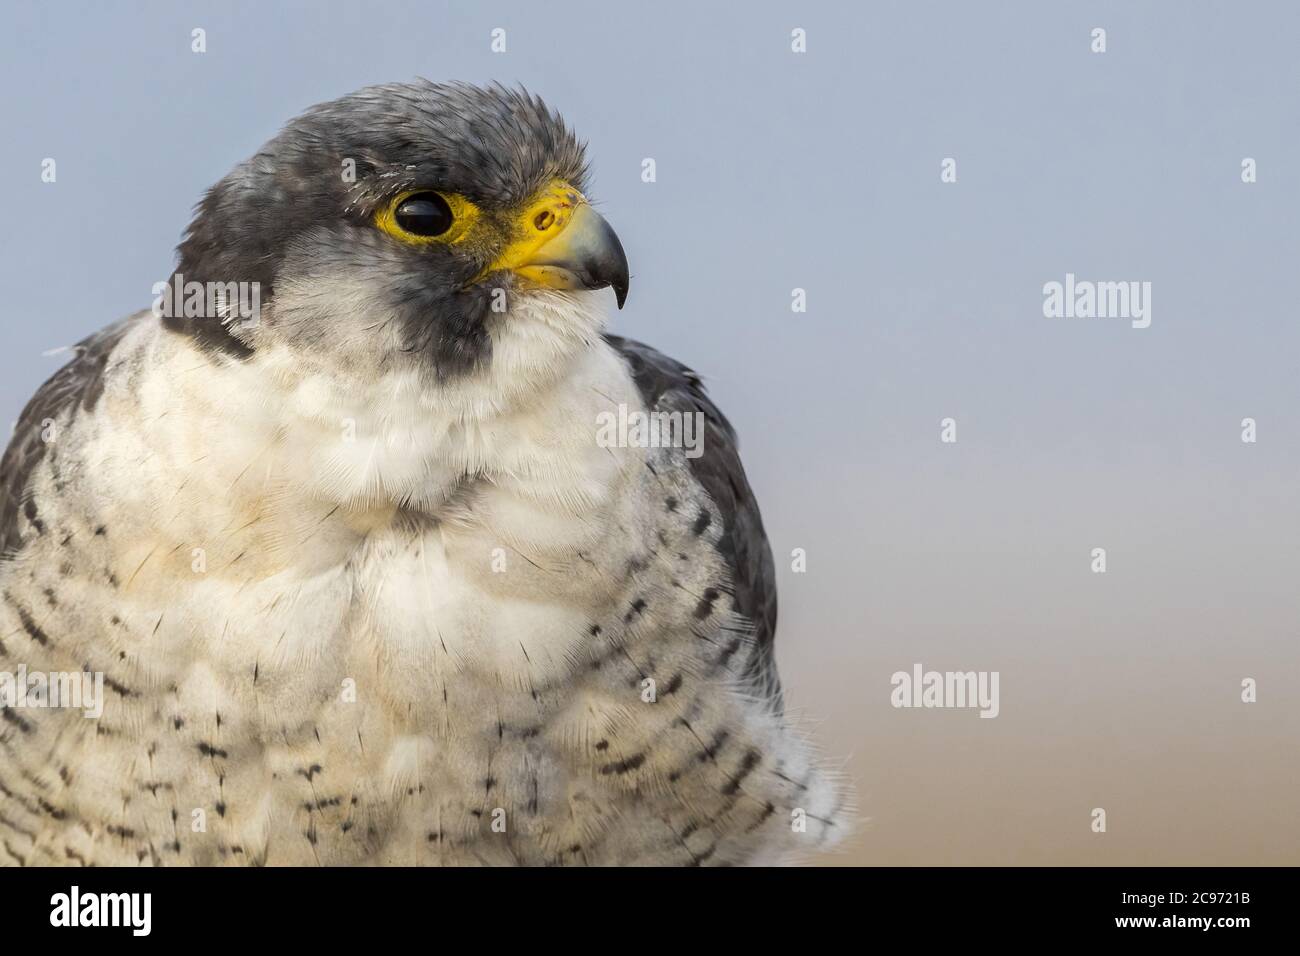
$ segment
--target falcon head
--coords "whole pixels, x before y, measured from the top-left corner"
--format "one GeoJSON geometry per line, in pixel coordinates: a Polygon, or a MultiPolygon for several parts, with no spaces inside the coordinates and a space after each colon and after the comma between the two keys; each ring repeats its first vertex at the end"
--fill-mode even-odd
{"type": "Polygon", "coordinates": [[[164,317],[167,327],[194,337],[202,346],[244,358],[270,348],[304,362],[376,372],[410,369],[440,384],[482,372],[497,354],[534,350],[538,361],[551,361],[597,336],[602,321],[591,290],[612,287],[620,309],[628,291],[628,267],[620,240],[584,196],[587,175],[584,148],[558,115],[523,90],[421,82],[370,87],[309,110],[213,187],[200,204],[180,248],[176,272],[186,283],[257,283],[259,311],[256,321],[232,320],[228,314],[164,317]]]}

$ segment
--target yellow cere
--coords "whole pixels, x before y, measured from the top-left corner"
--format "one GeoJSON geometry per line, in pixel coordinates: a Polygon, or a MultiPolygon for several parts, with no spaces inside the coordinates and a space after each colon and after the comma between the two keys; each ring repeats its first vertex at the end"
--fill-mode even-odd
{"type": "Polygon", "coordinates": [[[566,182],[556,179],[530,199],[513,223],[511,240],[494,261],[482,270],[474,281],[492,272],[518,269],[530,261],[540,248],[551,241],[563,232],[577,207],[587,201],[581,193],[566,182]]]}

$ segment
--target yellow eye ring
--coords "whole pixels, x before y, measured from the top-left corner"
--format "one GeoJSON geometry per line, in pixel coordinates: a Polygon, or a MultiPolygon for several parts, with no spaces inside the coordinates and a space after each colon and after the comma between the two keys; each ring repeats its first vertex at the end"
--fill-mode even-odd
{"type": "Polygon", "coordinates": [[[384,232],[406,243],[415,245],[452,244],[463,240],[479,213],[478,207],[461,195],[444,193],[426,189],[403,191],[387,202],[375,215],[375,225],[384,232]]]}

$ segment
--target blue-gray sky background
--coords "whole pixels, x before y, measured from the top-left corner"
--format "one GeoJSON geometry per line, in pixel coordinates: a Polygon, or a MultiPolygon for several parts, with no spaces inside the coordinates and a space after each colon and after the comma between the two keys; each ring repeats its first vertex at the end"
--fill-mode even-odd
{"type": "Polygon", "coordinates": [[[1300,246],[1300,4],[1274,3],[783,3],[613,2],[57,3],[6,0],[0,19],[0,165],[7,217],[0,267],[0,416],[7,423],[63,359],[41,356],[149,303],[200,194],[302,109],[367,84],[416,77],[523,83],[560,109],[590,145],[594,197],[625,243],[634,275],[628,306],[611,325],[697,367],[737,427],[781,569],[780,658],[791,707],[814,718],[825,750],[847,760],[867,821],[851,847],[828,863],[1300,863],[1300,506],[1300,341],[1294,305],[1300,246]],[[891,709],[889,675],[920,661],[929,669],[1001,671],[1001,716],[891,709]],[[1042,285],[1070,272],[1086,279],[1151,281],[1152,324],[1042,317],[1042,285]],[[1241,678],[1259,680],[1259,703],[1239,701],[1241,678]],[[1090,573],[1091,548],[1108,549],[1108,573],[1090,573]],[[1091,808],[1107,808],[1108,833],[1090,832],[1091,808]],[[939,443],[943,417],[957,419],[958,443],[939,443]],[[939,182],[943,158],[957,159],[958,183],[939,182]],[[1244,416],[1258,420],[1258,443],[1239,440],[1244,416]],[[40,182],[42,158],[57,159],[57,184],[40,182]],[[1108,30],[1108,52],[1090,52],[1092,28],[1108,30]],[[1241,183],[1242,158],[1257,159],[1258,183],[1241,183]],[[807,549],[807,573],[790,572],[791,549],[807,549]],[[808,312],[791,313],[792,288],[807,289],[808,312]],[[793,27],[807,30],[807,54],[790,52],[793,27]],[[190,52],[192,28],[207,30],[207,53],[190,52]],[[489,51],[494,27],[507,30],[507,53],[489,51]],[[644,157],[657,160],[657,183],[640,181],[644,157]]]}

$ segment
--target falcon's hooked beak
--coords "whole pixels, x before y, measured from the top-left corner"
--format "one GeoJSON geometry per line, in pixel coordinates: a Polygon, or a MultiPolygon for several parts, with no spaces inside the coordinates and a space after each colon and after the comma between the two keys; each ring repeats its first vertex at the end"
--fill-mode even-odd
{"type": "Polygon", "coordinates": [[[540,193],[524,210],[517,223],[514,239],[496,260],[480,273],[477,279],[496,271],[509,270],[533,284],[555,289],[597,289],[609,286],[613,288],[619,309],[623,307],[629,288],[628,263],[620,241],[613,229],[590,205],[582,194],[567,183],[556,181],[540,193]]]}

